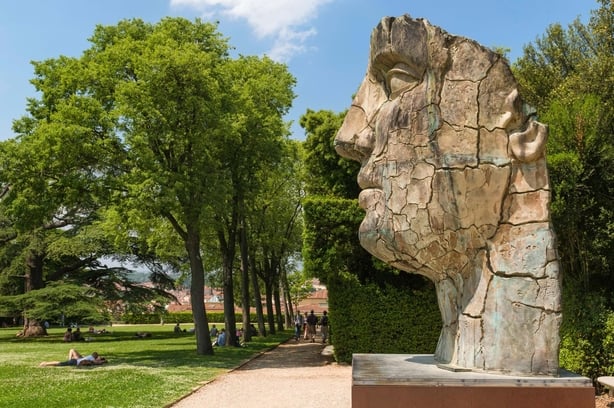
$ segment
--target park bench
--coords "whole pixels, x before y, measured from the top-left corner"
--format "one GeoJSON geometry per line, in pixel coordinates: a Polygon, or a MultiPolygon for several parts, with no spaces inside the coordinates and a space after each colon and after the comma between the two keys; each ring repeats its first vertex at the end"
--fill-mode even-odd
{"type": "Polygon", "coordinates": [[[597,381],[603,386],[609,390],[609,394],[610,396],[614,396],[614,376],[602,376],[597,378],[597,381]]]}

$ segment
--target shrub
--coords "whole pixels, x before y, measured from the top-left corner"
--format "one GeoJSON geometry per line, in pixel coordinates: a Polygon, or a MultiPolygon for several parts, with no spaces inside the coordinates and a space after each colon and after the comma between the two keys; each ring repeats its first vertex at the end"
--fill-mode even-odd
{"type": "Polygon", "coordinates": [[[596,377],[614,374],[614,313],[606,308],[604,298],[597,294],[591,294],[586,296],[578,297],[572,295],[567,297],[563,317],[564,318],[561,330],[561,338],[560,363],[561,367],[581,375],[591,378],[596,385],[596,377]]]}
{"type": "Polygon", "coordinates": [[[434,352],[441,328],[441,319],[434,288],[430,285],[420,290],[416,289],[410,290],[389,285],[381,287],[374,284],[360,285],[357,280],[348,279],[344,282],[331,283],[333,296],[329,298],[329,307],[331,323],[331,334],[334,338],[335,354],[337,361],[351,363],[353,353],[393,353],[426,354],[434,352]]]}

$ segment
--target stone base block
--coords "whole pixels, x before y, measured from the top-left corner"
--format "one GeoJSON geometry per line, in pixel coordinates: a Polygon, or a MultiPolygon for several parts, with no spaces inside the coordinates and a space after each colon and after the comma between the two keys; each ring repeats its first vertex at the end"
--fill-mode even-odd
{"type": "Polygon", "coordinates": [[[535,376],[531,377],[513,376],[461,371],[455,372],[439,368],[431,355],[369,354],[354,354],[352,366],[352,408],[451,408],[595,408],[595,391],[590,379],[562,370],[558,377],[547,377],[535,376]]]}

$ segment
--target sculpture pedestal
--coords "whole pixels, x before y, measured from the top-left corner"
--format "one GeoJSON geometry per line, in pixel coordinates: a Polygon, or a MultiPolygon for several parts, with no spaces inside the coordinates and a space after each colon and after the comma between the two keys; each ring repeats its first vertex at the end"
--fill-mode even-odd
{"type": "Polygon", "coordinates": [[[439,368],[431,355],[373,354],[354,354],[352,366],[352,408],[377,408],[381,407],[394,408],[443,408],[447,407],[464,408],[485,408],[489,407],[504,408],[595,408],[595,392],[590,379],[562,370],[559,377],[532,377],[512,376],[471,372],[454,372],[439,368]]]}

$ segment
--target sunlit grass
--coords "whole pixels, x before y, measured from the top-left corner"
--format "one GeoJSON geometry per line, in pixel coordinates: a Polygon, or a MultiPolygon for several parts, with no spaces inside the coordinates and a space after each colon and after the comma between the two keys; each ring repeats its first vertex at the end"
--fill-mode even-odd
{"type": "Polygon", "coordinates": [[[215,348],[213,356],[196,355],[196,343],[194,334],[187,333],[173,334],[173,326],[145,325],[140,326],[119,326],[107,327],[109,334],[95,335],[85,335],[93,338],[92,342],[64,343],[62,339],[64,329],[54,328],[49,330],[50,335],[43,338],[29,339],[16,338],[17,328],[0,329],[0,406],[21,407],[118,407],[163,407],[189,393],[201,384],[240,365],[255,355],[292,337],[289,331],[266,337],[257,337],[245,347],[229,347],[215,348]],[[84,355],[96,351],[110,360],[107,365],[93,367],[38,367],[40,361],[66,360],[68,351],[72,346],[84,355]],[[146,331],[152,333],[152,338],[138,339],[134,334],[140,331],[146,331]]]}

